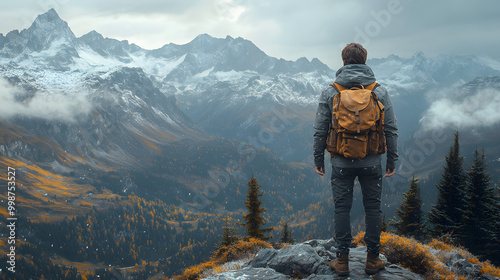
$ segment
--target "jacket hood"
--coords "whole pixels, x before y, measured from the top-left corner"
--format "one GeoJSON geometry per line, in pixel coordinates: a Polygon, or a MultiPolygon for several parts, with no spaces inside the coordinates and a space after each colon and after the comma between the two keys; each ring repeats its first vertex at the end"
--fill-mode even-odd
{"type": "Polygon", "coordinates": [[[376,81],[375,77],[373,72],[369,66],[365,64],[350,64],[340,68],[336,73],[336,77],[335,82],[347,88],[349,88],[355,85],[360,84],[364,86],[368,85],[376,81]]]}

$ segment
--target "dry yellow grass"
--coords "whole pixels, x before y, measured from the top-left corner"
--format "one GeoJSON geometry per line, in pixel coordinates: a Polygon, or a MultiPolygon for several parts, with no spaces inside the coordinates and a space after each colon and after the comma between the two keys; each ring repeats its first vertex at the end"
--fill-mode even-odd
{"type": "Polygon", "coordinates": [[[203,274],[209,270],[212,270],[222,272],[226,270],[220,266],[223,264],[233,261],[253,257],[261,248],[272,248],[272,245],[264,241],[250,237],[248,240],[239,240],[229,246],[223,246],[211,257],[210,261],[186,268],[183,274],[174,278],[184,280],[195,280],[200,279],[203,274]]]}
{"type": "Polygon", "coordinates": [[[214,268],[216,264],[212,261],[208,261],[208,262],[201,263],[201,264],[189,267],[184,270],[184,274],[180,277],[180,279],[185,280],[196,280],[200,279],[200,275],[207,270],[210,269],[214,268]]]}
{"type": "MultiPolygon", "coordinates": [[[[95,187],[87,184],[80,184],[75,182],[72,178],[63,176],[44,169],[35,164],[28,164],[19,160],[2,157],[0,157],[0,166],[3,166],[6,171],[8,166],[15,168],[16,172],[16,199],[17,213],[21,213],[28,217],[33,221],[44,221],[49,222],[62,220],[66,217],[70,217],[80,215],[84,212],[90,210],[93,206],[97,204],[101,207],[105,207],[114,205],[114,199],[116,196],[106,189],[98,193],[95,187]]],[[[7,216],[5,206],[0,209],[0,215],[7,216]]],[[[6,199],[7,192],[0,192],[0,199],[6,199]]],[[[7,172],[0,172],[1,179],[6,180],[7,172]]]]}
{"type": "MultiPolygon", "coordinates": [[[[467,260],[471,263],[481,265],[482,268],[480,272],[483,274],[488,274],[492,275],[496,277],[500,277],[500,269],[494,266],[488,261],[483,262],[479,261],[476,257],[463,248],[459,248],[448,244],[439,240],[433,239],[429,244],[432,248],[440,250],[444,252],[454,251],[462,255],[467,260]]],[[[442,259],[443,254],[438,254],[438,258],[442,261],[444,261],[443,257],[442,259]]]]}
{"type": "MultiPolygon", "coordinates": [[[[433,240],[427,244],[423,244],[411,238],[403,237],[389,233],[382,232],[380,243],[380,250],[391,263],[396,263],[412,271],[420,274],[426,279],[432,280],[467,279],[463,276],[459,276],[451,272],[448,268],[443,265],[445,252],[453,251],[458,253],[465,257],[468,261],[474,264],[478,264],[482,266],[481,273],[486,273],[500,278],[500,270],[487,261],[481,262],[466,250],[446,243],[438,240],[433,240]],[[440,250],[436,253],[432,255],[431,249],[440,250]]],[[[353,239],[353,243],[357,246],[365,245],[363,240],[364,232],[359,232],[353,239]]]]}

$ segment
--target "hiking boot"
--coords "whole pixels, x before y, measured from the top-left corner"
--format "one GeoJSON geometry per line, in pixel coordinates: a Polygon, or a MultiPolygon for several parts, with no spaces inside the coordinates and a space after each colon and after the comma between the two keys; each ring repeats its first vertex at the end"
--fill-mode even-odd
{"type": "Polygon", "coordinates": [[[337,272],[337,274],[341,276],[345,275],[349,275],[349,256],[348,252],[342,252],[341,254],[337,253],[337,257],[336,259],[331,261],[330,263],[330,267],[337,272]]]}
{"type": "Polygon", "coordinates": [[[374,274],[385,268],[385,264],[383,260],[381,260],[378,253],[374,254],[368,252],[366,261],[365,272],[368,274],[374,274]]]}

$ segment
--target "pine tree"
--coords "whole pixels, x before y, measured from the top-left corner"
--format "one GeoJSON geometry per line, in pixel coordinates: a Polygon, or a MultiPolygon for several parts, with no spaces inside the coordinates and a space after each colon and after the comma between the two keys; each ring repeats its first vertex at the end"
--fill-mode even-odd
{"type": "Polygon", "coordinates": [[[273,230],[273,227],[262,229],[260,227],[266,224],[264,217],[261,216],[268,209],[261,207],[262,201],[258,198],[263,195],[263,191],[259,191],[262,186],[257,184],[257,179],[252,176],[251,180],[248,183],[248,189],[247,200],[244,202],[249,212],[242,217],[246,222],[240,224],[246,226],[248,236],[263,240],[269,240],[272,236],[266,238],[265,233],[273,230]]]}
{"type": "Polygon", "coordinates": [[[286,222],[283,229],[282,235],[280,239],[280,243],[294,243],[294,239],[293,239],[291,230],[288,226],[288,222],[286,222]]]}
{"type": "Polygon", "coordinates": [[[489,254],[490,249],[494,248],[495,230],[498,231],[498,198],[493,188],[489,187],[490,181],[490,177],[486,170],[484,150],[481,157],[476,149],[474,153],[474,160],[472,165],[467,173],[468,181],[466,191],[464,196],[466,200],[465,204],[466,208],[463,215],[463,222],[460,226],[458,232],[458,237],[460,244],[466,247],[471,253],[484,256],[489,254]]]}
{"type": "Polygon", "coordinates": [[[224,220],[223,229],[222,240],[220,244],[219,243],[219,248],[223,246],[228,246],[240,239],[241,238],[237,235],[237,231],[234,225],[230,220],[230,217],[226,217],[224,220]]]}
{"type": "Polygon", "coordinates": [[[394,219],[390,222],[396,229],[395,233],[399,235],[411,236],[417,239],[422,239],[424,235],[422,228],[423,228],[422,208],[422,199],[420,195],[420,188],[418,184],[419,179],[417,179],[413,176],[410,183],[410,187],[408,191],[404,194],[405,198],[398,209],[396,210],[396,214],[400,219],[394,219]]]}
{"type": "Polygon", "coordinates": [[[429,216],[430,227],[429,232],[436,236],[440,236],[448,234],[455,235],[456,228],[460,226],[465,204],[463,191],[466,183],[466,175],[463,169],[463,158],[460,154],[459,143],[459,136],[458,131],[455,134],[454,144],[450,148],[449,155],[445,158],[446,162],[441,180],[436,187],[438,191],[437,203],[431,209],[429,216]]]}
{"type": "Polygon", "coordinates": [[[491,239],[488,244],[486,252],[486,256],[496,267],[500,266],[500,197],[498,188],[497,186],[496,193],[496,210],[494,216],[496,217],[491,221],[493,229],[493,233],[492,234],[491,239]]]}

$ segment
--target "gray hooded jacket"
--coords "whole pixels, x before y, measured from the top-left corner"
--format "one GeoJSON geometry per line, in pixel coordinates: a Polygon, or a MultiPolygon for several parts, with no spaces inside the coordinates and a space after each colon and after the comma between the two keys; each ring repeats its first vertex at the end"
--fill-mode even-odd
{"type": "MultiPolygon", "coordinates": [[[[326,147],[326,139],[330,129],[331,129],[333,100],[334,96],[337,92],[331,85],[321,93],[314,126],[314,161],[316,167],[324,167],[324,155],[326,147]]],[[[387,148],[387,159],[386,168],[395,168],[395,164],[398,158],[397,145],[398,132],[397,127],[397,122],[389,96],[386,90],[382,86],[378,86],[374,91],[385,109],[384,130],[386,136],[387,148]]],[[[335,82],[347,88],[349,88],[357,84],[368,85],[376,81],[373,73],[370,67],[365,64],[352,64],[341,67],[336,73],[336,78],[335,82]]],[[[349,159],[339,155],[335,157],[331,158],[332,165],[342,168],[351,167],[355,168],[375,166],[381,162],[381,155],[368,155],[364,158],[360,159],[349,159]]]]}

